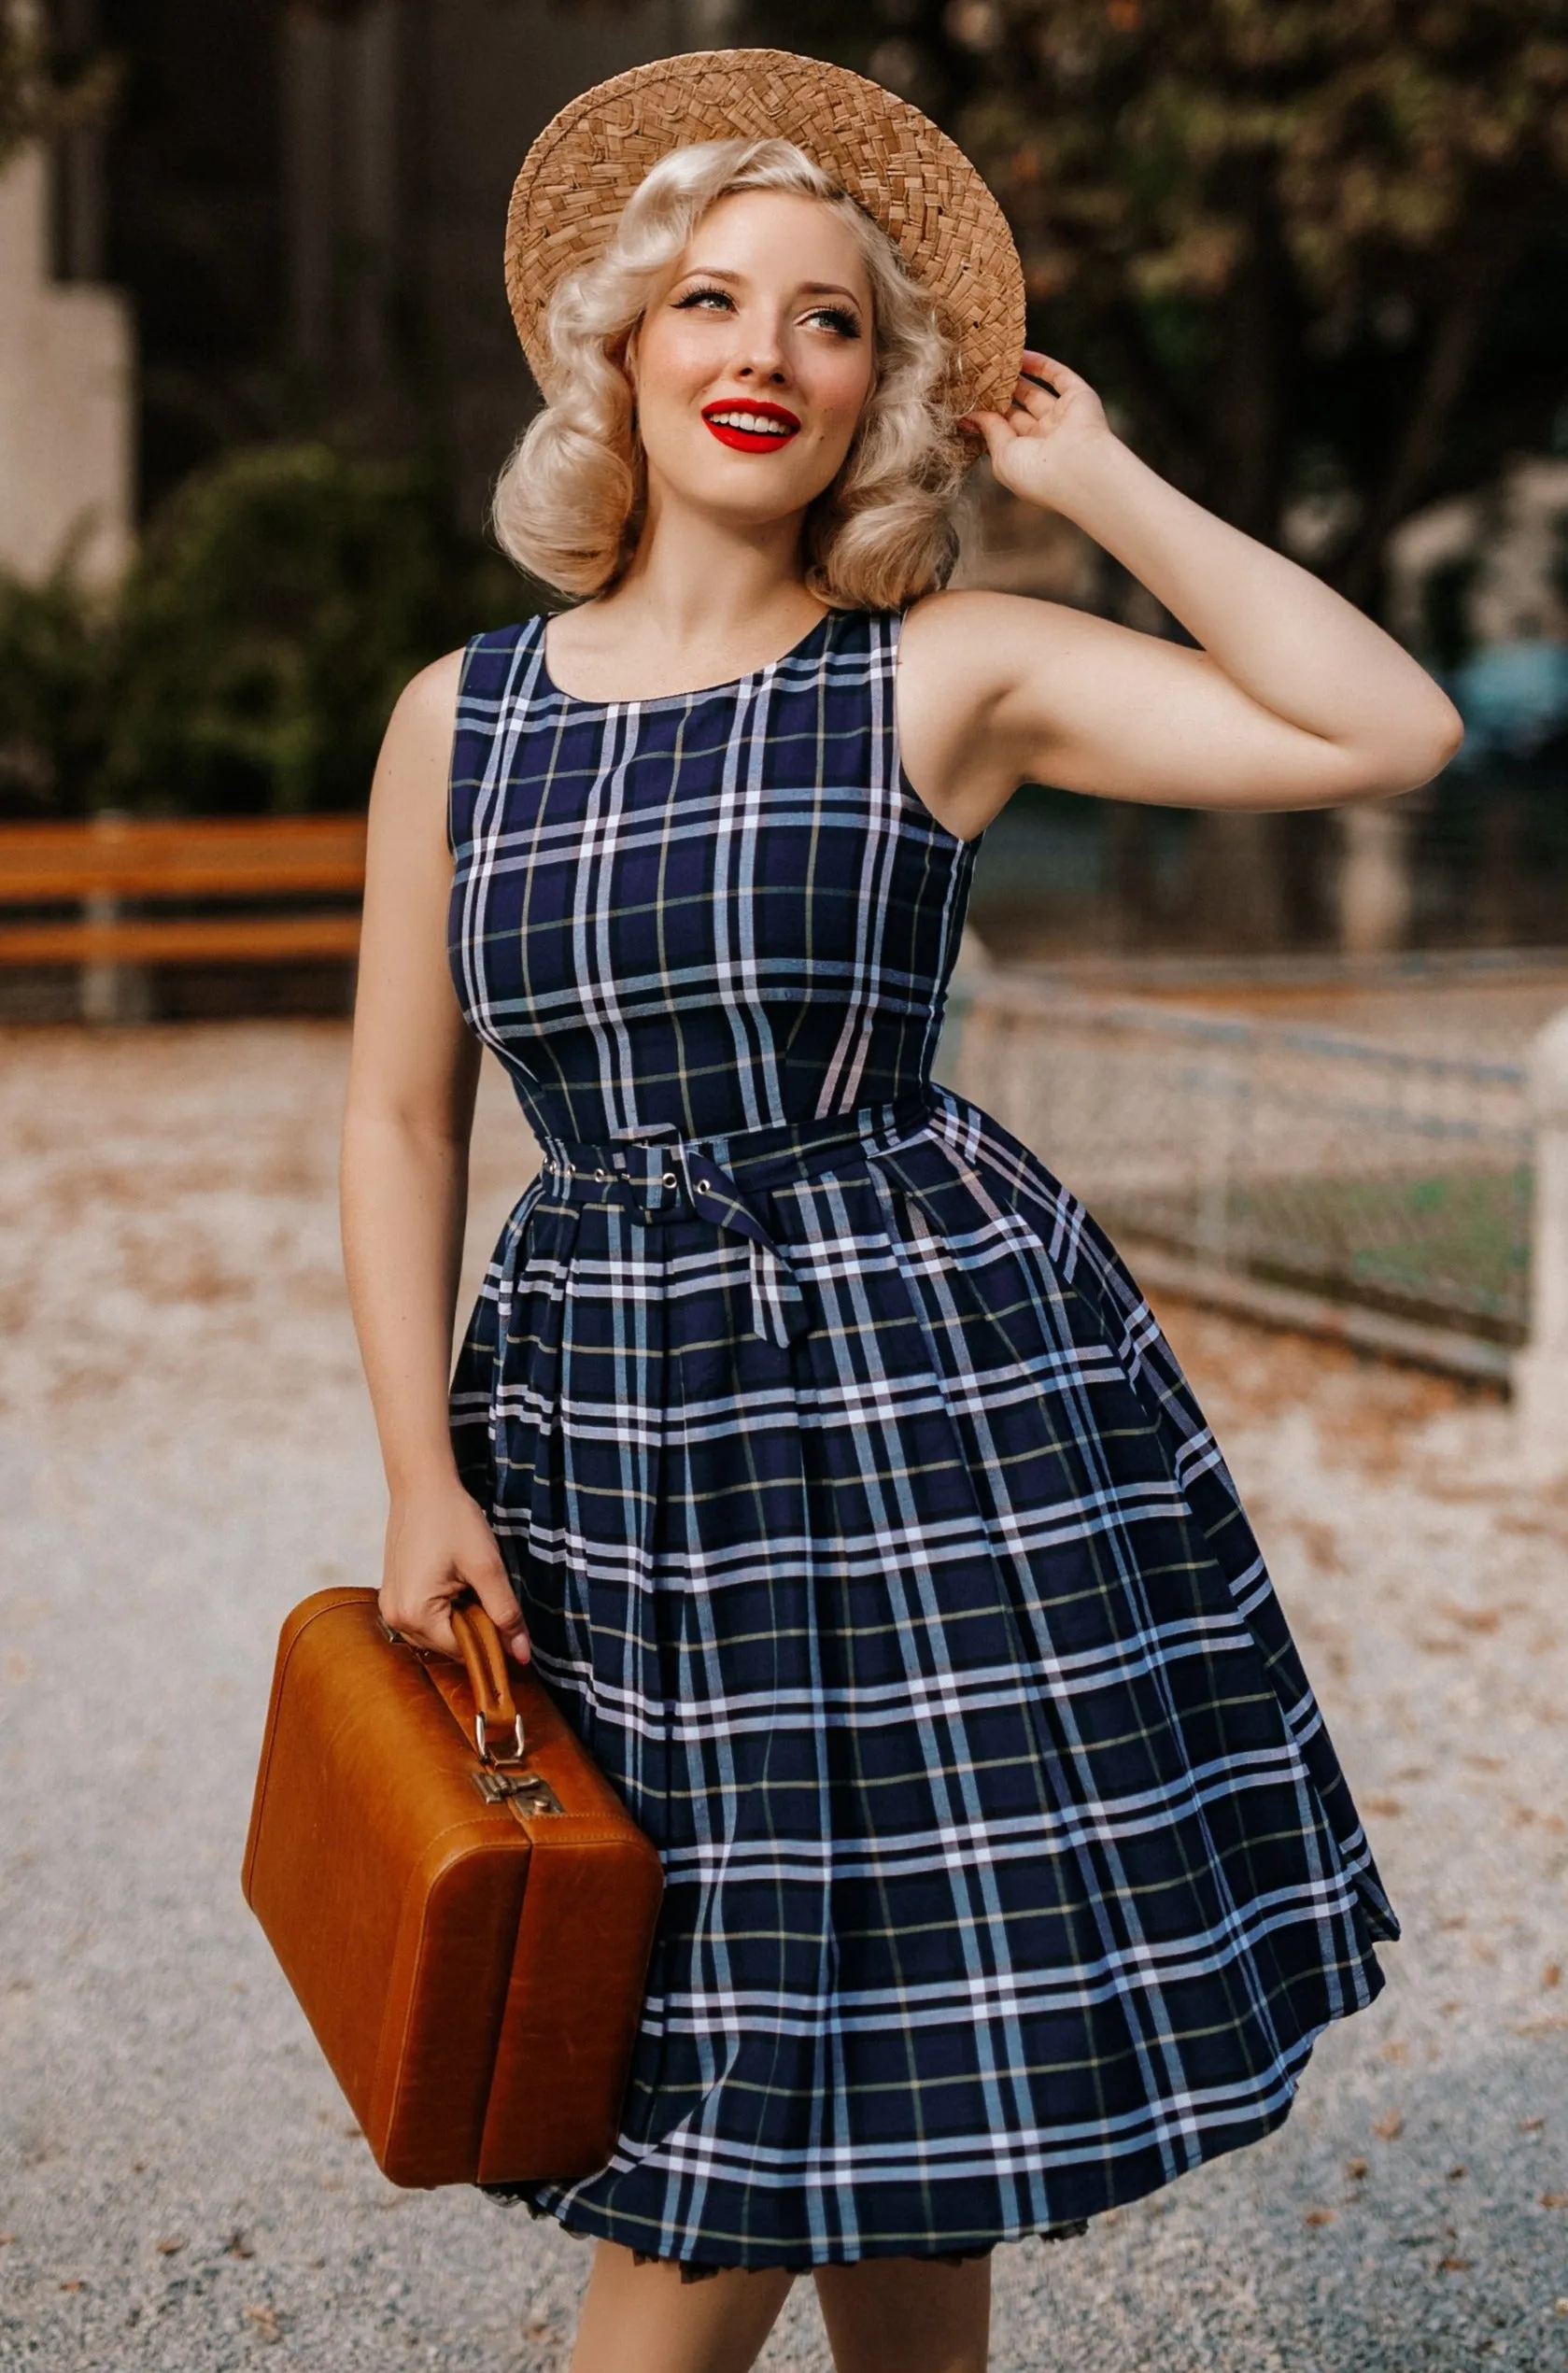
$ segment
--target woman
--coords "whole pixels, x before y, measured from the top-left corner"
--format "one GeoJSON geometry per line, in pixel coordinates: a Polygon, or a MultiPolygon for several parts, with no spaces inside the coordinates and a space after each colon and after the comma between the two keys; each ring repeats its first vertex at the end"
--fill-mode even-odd
{"type": "Polygon", "coordinates": [[[411,683],[390,722],[375,784],[343,1183],[348,1277],[391,1490],[381,1609],[406,1637],[449,1651],[448,1603],[471,1589],[552,1688],[665,1860],[667,1893],[615,2155],[593,2177],[528,2190],[529,2205],[597,2239],[574,2373],[737,2373],[754,2361],[797,2270],[812,2271],[841,2373],[971,2373],[986,2362],[989,2252],[999,2239],[1065,2232],[1278,2124],[1316,2035],[1381,1985],[1372,1944],[1398,1931],[1234,1487],[1147,1304],[1080,1205],[997,1123],[928,1078],[978,839],[1021,781],[1210,808],[1321,806],[1423,783],[1457,745],[1454,710],[1400,647],[1313,577],[1179,495],[1119,443],[1084,380],[1023,344],[1017,261],[992,200],[944,136],[875,85],[778,52],[726,52],[643,68],[575,104],[537,143],[518,184],[507,260],[515,311],[548,400],[501,481],[495,517],[512,555],[580,605],[474,641],[411,683]],[[1002,484],[1093,534],[1183,622],[1194,649],[1035,600],[947,590],[950,498],[982,438],[1002,484]],[[504,1063],[545,1155],[498,1246],[447,1394],[468,1133],[481,1045],[504,1063]]]}

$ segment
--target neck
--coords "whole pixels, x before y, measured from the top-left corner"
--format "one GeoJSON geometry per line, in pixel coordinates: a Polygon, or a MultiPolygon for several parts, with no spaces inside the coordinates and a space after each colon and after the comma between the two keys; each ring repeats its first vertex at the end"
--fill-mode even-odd
{"type": "Polygon", "coordinates": [[[618,612],[622,628],[633,627],[648,647],[659,646],[674,660],[752,637],[762,641],[805,631],[822,607],[801,583],[800,514],[742,530],[663,499],[653,487],[639,548],[626,572],[601,606],[618,612]]]}

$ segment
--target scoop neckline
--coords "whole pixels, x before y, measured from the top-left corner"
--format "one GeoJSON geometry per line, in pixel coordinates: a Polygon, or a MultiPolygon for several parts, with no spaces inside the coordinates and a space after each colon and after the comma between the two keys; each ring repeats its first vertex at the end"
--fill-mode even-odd
{"type": "Polygon", "coordinates": [[[810,629],[786,650],[745,673],[716,683],[643,699],[603,696],[590,697],[572,693],[558,684],[550,668],[547,650],[548,616],[541,618],[539,632],[539,670],[544,685],[553,696],[576,707],[593,709],[614,708],[646,710],[683,703],[712,695],[739,690],[761,682],[801,655],[835,616],[834,609],[826,607],[810,629]]]}

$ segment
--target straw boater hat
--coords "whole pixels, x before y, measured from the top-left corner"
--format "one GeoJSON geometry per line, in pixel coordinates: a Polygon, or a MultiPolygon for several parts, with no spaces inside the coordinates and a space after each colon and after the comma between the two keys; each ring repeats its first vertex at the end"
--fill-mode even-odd
{"type": "Polygon", "coordinates": [[[957,355],[956,408],[1004,407],[1020,367],[1024,333],[1024,289],[1018,254],[1001,208],[964,153],[925,114],[875,83],[843,68],[784,51],[758,49],[706,51],[668,58],[622,73],[574,99],[538,134],[518,174],[509,208],[505,254],[507,290],[516,328],[535,376],[547,391],[552,368],[544,314],[558,279],[595,259],[607,246],[624,205],[654,163],[674,148],[716,139],[782,137],[796,144],[864,207],[890,235],[913,278],[929,292],[957,355]]]}

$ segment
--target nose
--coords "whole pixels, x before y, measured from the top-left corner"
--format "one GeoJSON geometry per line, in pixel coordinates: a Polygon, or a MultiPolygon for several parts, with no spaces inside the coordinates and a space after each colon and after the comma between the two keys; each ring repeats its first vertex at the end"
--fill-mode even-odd
{"type": "Polygon", "coordinates": [[[740,380],[777,384],[787,378],[781,340],[776,331],[765,339],[761,334],[761,324],[753,324],[747,340],[734,364],[735,374],[740,380]]]}

